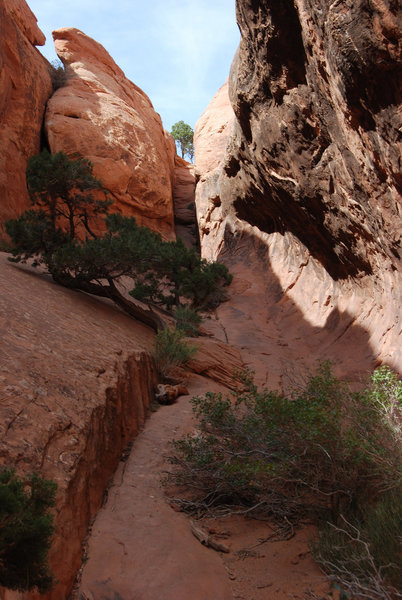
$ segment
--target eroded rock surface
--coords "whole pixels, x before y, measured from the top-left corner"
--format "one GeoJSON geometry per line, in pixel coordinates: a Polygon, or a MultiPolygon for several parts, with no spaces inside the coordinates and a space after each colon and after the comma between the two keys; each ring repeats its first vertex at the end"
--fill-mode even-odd
{"type": "Polygon", "coordinates": [[[226,146],[230,137],[233,133],[235,118],[228,94],[228,82],[226,82],[217,93],[196,124],[194,133],[195,165],[198,179],[196,189],[196,204],[202,255],[209,259],[216,259],[222,246],[224,229],[222,225],[224,218],[220,194],[220,181],[222,173],[222,163],[225,156],[226,146]]]}
{"type": "MultiPolygon", "coordinates": [[[[230,300],[216,311],[221,320],[209,322],[210,330],[241,349],[243,358],[257,371],[259,379],[271,386],[287,387],[305,367],[313,366],[318,359],[333,358],[339,373],[357,382],[380,361],[402,370],[400,343],[401,276],[399,255],[400,231],[400,148],[397,130],[400,125],[400,59],[397,51],[401,38],[396,25],[399,10],[395,2],[350,2],[314,3],[308,1],[286,2],[238,0],[237,13],[242,39],[230,73],[229,94],[236,117],[231,133],[225,125],[226,151],[222,153],[222,139],[216,142],[216,155],[220,163],[205,161],[202,128],[196,125],[195,163],[201,177],[196,192],[202,253],[209,260],[219,256],[234,274],[230,300]]],[[[202,117],[215,113],[226,125],[232,110],[215,111],[215,98],[202,117]]]]}
{"type": "Polygon", "coordinates": [[[4,222],[15,217],[27,207],[29,203],[25,179],[25,172],[27,161],[30,156],[39,152],[41,131],[46,102],[53,91],[47,62],[34,46],[45,44],[45,37],[38,27],[35,17],[24,0],[5,0],[0,3],[0,177],[0,239],[4,233],[4,222]]]}
{"type": "Polygon", "coordinates": [[[147,95],[128,79],[101,45],[77,29],[63,28],[53,32],[56,51],[66,68],[67,82],[52,96],[47,109],[45,126],[51,152],[63,151],[70,156],[77,152],[90,159],[94,166],[94,172],[102,181],[114,202],[114,209],[127,216],[134,216],[139,223],[159,232],[167,239],[175,238],[172,198],[175,148],[173,139],[164,131],[160,117],[155,111],[147,95]]]}
{"type": "Polygon", "coordinates": [[[335,279],[375,272],[387,267],[399,268],[401,223],[400,203],[401,185],[401,135],[402,115],[400,110],[402,63],[401,7],[397,2],[380,0],[336,1],[288,0],[279,3],[272,0],[237,0],[237,17],[242,36],[239,49],[232,66],[230,78],[230,97],[236,117],[236,132],[232,138],[220,190],[222,204],[233,205],[238,216],[266,233],[291,231],[301,241],[335,279]]]}
{"type": "Polygon", "coordinates": [[[195,205],[195,181],[194,166],[180,157],[176,155],[175,160],[174,182],[173,189],[173,198],[175,222],[175,228],[177,236],[183,239],[184,243],[188,246],[196,246],[198,242],[195,205]]]}
{"type": "MultiPolygon", "coordinates": [[[[81,560],[82,550],[81,545],[91,518],[102,503],[103,493],[119,461],[120,455],[143,425],[147,406],[154,396],[155,374],[148,351],[152,344],[153,334],[148,328],[134,321],[110,305],[79,293],[59,287],[34,271],[11,265],[4,254],[0,254],[0,393],[0,465],[15,466],[18,474],[36,471],[58,483],[55,523],[56,533],[50,554],[50,563],[58,582],[53,591],[41,598],[59,600],[67,598],[81,560]]],[[[37,599],[38,595],[26,593],[20,595],[7,592],[5,598],[37,599]]]]}

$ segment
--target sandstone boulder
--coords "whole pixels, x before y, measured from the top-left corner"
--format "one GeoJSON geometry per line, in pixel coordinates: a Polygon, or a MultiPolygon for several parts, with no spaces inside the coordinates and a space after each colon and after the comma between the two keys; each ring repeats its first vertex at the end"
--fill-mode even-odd
{"type": "Polygon", "coordinates": [[[100,178],[114,201],[113,209],[127,216],[134,216],[139,223],[159,232],[167,239],[175,239],[172,194],[175,148],[173,139],[164,131],[160,117],[155,111],[147,95],[128,79],[101,45],[77,29],[63,28],[53,32],[56,50],[66,69],[67,83],[56,91],[48,105],[45,126],[51,152],[62,151],[71,156],[78,153],[92,161],[95,175],[100,178]]]}
{"type": "Polygon", "coordinates": [[[9,218],[14,218],[29,206],[25,175],[27,160],[30,156],[39,152],[42,126],[46,102],[53,91],[47,62],[34,46],[45,44],[45,37],[38,27],[35,17],[24,0],[6,0],[0,3],[0,21],[1,25],[0,46],[0,222],[0,240],[4,233],[4,224],[9,218]]]}

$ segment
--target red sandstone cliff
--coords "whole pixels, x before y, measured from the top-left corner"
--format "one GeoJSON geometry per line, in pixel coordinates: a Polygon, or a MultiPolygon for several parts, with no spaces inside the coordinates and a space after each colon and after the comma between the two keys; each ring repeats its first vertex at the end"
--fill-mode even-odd
{"type": "Polygon", "coordinates": [[[321,358],[331,358],[338,363],[338,370],[355,380],[380,361],[402,370],[400,341],[401,272],[400,267],[400,147],[397,140],[400,123],[400,32],[396,26],[400,11],[394,2],[326,2],[314,3],[307,1],[237,0],[237,16],[242,35],[240,47],[232,65],[229,87],[230,104],[223,88],[196,125],[195,164],[201,178],[196,191],[202,253],[209,258],[220,256],[235,275],[230,301],[219,309],[221,337],[242,348],[243,354],[258,371],[262,379],[273,385],[284,384],[294,371],[321,358]],[[208,135],[221,163],[211,162],[208,135]],[[232,132],[228,126],[234,109],[235,117],[232,132]],[[226,136],[226,148],[223,152],[222,136],[226,136]]]}
{"type": "Polygon", "coordinates": [[[49,101],[46,113],[45,128],[51,152],[62,151],[69,155],[78,153],[90,159],[94,166],[94,172],[102,181],[114,202],[113,208],[127,216],[135,216],[138,223],[160,232],[166,238],[174,239],[172,192],[174,173],[175,144],[171,136],[164,131],[160,117],[155,111],[147,95],[128,79],[102,46],[79,30],[72,28],[64,28],[53,32],[56,51],[66,67],[67,83],[57,90],[49,101]]]}
{"type": "Polygon", "coordinates": [[[41,130],[46,103],[52,92],[52,87],[47,62],[34,46],[45,44],[45,37],[38,27],[35,17],[24,0],[1,0],[0,5],[0,176],[0,240],[4,232],[4,222],[18,215],[27,207],[29,202],[25,179],[25,171],[27,160],[30,156],[39,152],[41,130]]]}
{"type": "MultiPolygon", "coordinates": [[[[104,491],[119,461],[122,452],[143,425],[148,404],[153,398],[156,377],[148,350],[152,346],[153,333],[108,304],[82,294],[59,287],[40,274],[8,263],[5,254],[0,253],[0,336],[2,341],[0,349],[0,466],[15,466],[19,474],[36,471],[58,483],[55,520],[56,533],[50,554],[50,563],[58,583],[50,593],[39,597],[59,600],[67,598],[82,557],[82,543],[91,519],[101,505],[104,491]]],[[[6,598],[38,598],[36,594],[6,592],[6,598]]]]}

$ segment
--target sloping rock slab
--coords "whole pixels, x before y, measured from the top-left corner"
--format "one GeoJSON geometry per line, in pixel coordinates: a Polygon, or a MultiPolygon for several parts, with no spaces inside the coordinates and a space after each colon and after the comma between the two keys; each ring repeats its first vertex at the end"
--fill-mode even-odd
{"type": "MultiPolygon", "coordinates": [[[[89,522],[102,502],[104,491],[119,461],[121,454],[144,423],[147,405],[151,401],[156,380],[152,361],[147,350],[152,346],[153,332],[107,304],[86,295],[62,288],[31,269],[10,265],[2,252],[0,259],[0,466],[15,467],[18,475],[35,471],[58,483],[55,518],[56,531],[50,554],[50,564],[58,582],[53,591],[40,597],[47,600],[59,600],[67,598],[81,561],[82,545],[89,522]]],[[[24,600],[39,598],[37,594],[23,593],[24,600]]],[[[11,595],[7,591],[6,599],[20,597],[11,595]]]]}

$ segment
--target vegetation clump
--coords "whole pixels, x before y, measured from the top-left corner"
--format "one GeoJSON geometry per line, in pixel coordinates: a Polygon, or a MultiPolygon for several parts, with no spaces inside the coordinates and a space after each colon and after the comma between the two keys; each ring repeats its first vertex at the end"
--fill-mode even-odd
{"type": "Polygon", "coordinates": [[[71,159],[61,152],[54,155],[44,151],[28,160],[27,181],[32,207],[19,217],[6,223],[6,229],[12,241],[11,252],[16,262],[33,259],[34,265],[43,264],[56,282],[67,287],[111,299],[127,313],[157,330],[165,328],[165,320],[153,308],[159,306],[171,313],[174,308],[187,307],[197,311],[206,310],[225,299],[225,286],[229,285],[232,277],[223,264],[207,262],[199,257],[193,249],[186,248],[182,241],[165,242],[158,233],[137,225],[136,219],[108,213],[112,203],[99,180],[93,175],[92,164],[84,158],[71,159]],[[130,294],[132,299],[121,291],[119,283],[123,277],[132,283],[130,294]],[[132,300],[143,302],[145,307],[132,300]]]}
{"type": "Polygon", "coordinates": [[[54,582],[47,560],[54,528],[53,519],[50,508],[54,506],[57,485],[52,481],[43,479],[35,473],[26,479],[19,478],[13,470],[3,469],[0,473],[0,585],[10,589],[22,591],[37,588],[39,592],[44,592],[50,589],[54,582]]]}
{"type": "Polygon", "coordinates": [[[163,380],[170,376],[176,368],[186,364],[194,355],[197,351],[197,346],[189,344],[185,339],[185,333],[179,328],[174,329],[167,328],[159,331],[155,339],[153,356],[159,373],[163,380]]]}
{"type": "Polygon", "coordinates": [[[174,455],[169,459],[174,466],[166,481],[183,487],[184,499],[175,499],[185,510],[228,513],[233,511],[295,524],[302,518],[313,517],[318,524],[320,534],[314,545],[315,557],[345,592],[361,593],[364,587],[367,598],[391,598],[389,590],[397,588],[401,581],[402,564],[400,554],[401,534],[402,448],[401,444],[402,384],[387,366],[376,370],[368,387],[360,393],[351,392],[345,384],[334,376],[329,363],[322,363],[316,373],[309,376],[304,387],[289,395],[257,389],[250,370],[237,375],[238,386],[231,398],[213,392],[192,399],[193,409],[198,421],[198,431],[174,442],[174,455]],[[376,595],[376,585],[383,595],[376,595]]]}

